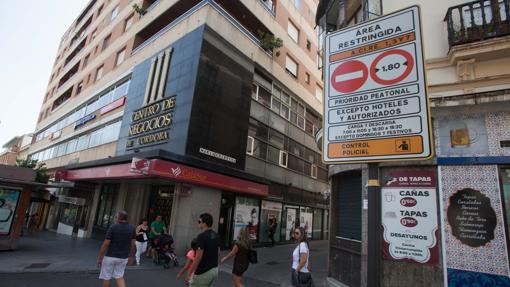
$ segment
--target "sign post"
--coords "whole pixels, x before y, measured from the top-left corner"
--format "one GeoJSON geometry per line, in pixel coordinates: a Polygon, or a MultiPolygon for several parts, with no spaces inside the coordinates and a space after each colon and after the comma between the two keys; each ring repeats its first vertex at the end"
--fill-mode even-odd
{"type": "Polygon", "coordinates": [[[379,286],[379,269],[381,254],[381,191],[379,182],[378,161],[424,160],[433,157],[433,146],[429,105],[423,56],[421,24],[419,6],[413,6],[327,35],[325,42],[325,84],[323,152],[323,161],[327,164],[358,163],[368,163],[368,255],[367,282],[368,286],[379,286]]]}

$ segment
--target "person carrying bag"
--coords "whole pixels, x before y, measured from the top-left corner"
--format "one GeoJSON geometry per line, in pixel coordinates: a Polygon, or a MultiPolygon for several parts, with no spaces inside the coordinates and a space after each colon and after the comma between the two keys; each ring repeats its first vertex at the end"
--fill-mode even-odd
{"type": "Polygon", "coordinates": [[[293,252],[292,273],[291,282],[292,286],[297,287],[313,287],[315,286],[310,272],[308,268],[309,262],[309,250],[305,232],[304,228],[298,226],[294,231],[293,237],[298,244],[293,252]]]}

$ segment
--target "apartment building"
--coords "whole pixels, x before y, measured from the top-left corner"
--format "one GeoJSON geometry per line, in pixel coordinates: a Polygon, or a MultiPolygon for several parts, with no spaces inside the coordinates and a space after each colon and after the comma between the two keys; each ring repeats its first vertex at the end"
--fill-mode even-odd
{"type": "Polygon", "coordinates": [[[27,153],[29,149],[30,144],[32,141],[32,134],[24,134],[26,135],[16,136],[11,139],[3,145],[4,151],[0,153],[0,164],[9,165],[16,165],[16,159],[21,158],[26,158],[28,154],[27,153]]]}
{"type": "Polygon", "coordinates": [[[158,1],[92,0],[63,36],[56,58],[30,150],[30,157],[44,162],[55,174],[55,179],[62,187],[58,194],[58,202],[51,209],[47,226],[61,233],[87,237],[102,237],[114,218],[115,210],[127,210],[131,222],[162,215],[181,250],[198,231],[196,221],[200,213],[209,212],[215,217],[214,228],[220,232],[223,247],[228,247],[241,227],[249,226],[252,239],[261,244],[269,242],[267,234],[268,220],[274,218],[278,224],[276,240],[280,242],[290,241],[291,230],[297,226],[305,226],[311,239],[327,238],[328,228],[327,167],[323,164],[314,137],[322,123],[322,78],[318,63],[318,38],[314,25],[317,0],[162,0],[158,1]]]}
{"type": "MultiPolygon", "coordinates": [[[[509,2],[504,1],[322,1],[319,5],[318,22],[329,32],[415,5],[420,5],[426,70],[433,125],[435,155],[431,160],[414,162],[393,162],[379,165],[381,192],[381,247],[378,276],[374,281],[383,286],[477,286],[487,284],[491,286],[510,286],[509,251],[509,178],[510,150],[508,146],[510,117],[510,57],[509,2]],[[400,203],[397,216],[386,208],[395,198],[391,190],[402,174],[419,175],[430,184],[429,188],[435,199],[427,206],[437,218],[437,228],[427,235],[436,241],[426,249],[418,248],[419,232],[423,231],[424,214],[415,213],[409,218],[395,225],[405,226],[400,248],[394,253],[389,246],[395,242],[386,231],[392,219],[416,209],[414,199],[426,195],[419,193],[420,188],[407,192],[408,197],[400,203]],[[417,256],[422,252],[430,257],[416,261],[417,256]]],[[[329,282],[331,286],[366,286],[368,274],[367,262],[368,220],[366,181],[368,177],[367,164],[333,165],[330,171],[332,182],[329,282]]]]}

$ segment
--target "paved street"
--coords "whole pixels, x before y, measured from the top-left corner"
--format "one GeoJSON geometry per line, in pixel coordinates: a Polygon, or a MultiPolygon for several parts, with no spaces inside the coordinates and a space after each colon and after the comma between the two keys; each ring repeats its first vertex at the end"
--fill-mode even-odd
{"type": "MultiPolygon", "coordinates": [[[[49,232],[44,232],[22,238],[18,250],[6,252],[0,252],[0,286],[27,286],[71,286],[75,287],[88,286],[98,286],[98,270],[95,266],[95,258],[101,241],[89,239],[74,239],[49,232]]],[[[245,274],[245,286],[289,286],[290,261],[291,253],[294,245],[282,245],[272,248],[258,248],[259,263],[251,266],[245,274]]],[[[182,281],[176,281],[177,268],[164,269],[160,266],[155,266],[148,258],[144,258],[141,265],[129,267],[126,272],[126,276],[129,286],[141,286],[148,285],[152,287],[165,286],[185,286],[182,281]]],[[[312,257],[310,263],[317,286],[324,286],[327,269],[327,256],[326,241],[311,242],[311,251],[312,257]]],[[[214,286],[231,286],[230,271],[232,267],[232,260],[220,266],[221,273],[218,280],[214,286]]],[[[185,262],[183,257],[180,262],[185,262]]]]}

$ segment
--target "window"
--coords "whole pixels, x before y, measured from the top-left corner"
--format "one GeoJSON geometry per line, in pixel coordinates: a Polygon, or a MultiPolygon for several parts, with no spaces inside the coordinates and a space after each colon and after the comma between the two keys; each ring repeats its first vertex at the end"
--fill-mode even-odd
{"type": "Polygon", "coordinates": [[[271,107],[271,93],[267,90],[262,87],[259,87],[258,92],[258,101],[262,103],[264,105],[268,107],[271,107]]]}
{"type": "Polygon", "coordinates": [[[311,43],[308,39],[306,42],[306,47],[308,51],[311,51],[311,43]]]}
{"type": "Polygon", "coordinates": [[[258,91],[259,87],[257,85],[253,84],[252,87],[252,99],[256,100],[257,102],[258,100],[258,91]]]}
{"type": "Polygon", "coordinates": [[[83,81],[81,81],[78,85],[77,87],[76,94],[77,95],[81,93],[83,86],[83,81]]]}
{"type": "Polygon", "coordinates": [[[318,86],[316,86],[315,96],[317,100],[320,100],[318,101],[322,102],[322,88],[321,88],[318,86]]]}
{"type": "Polygon", "coordinates": [[[317,165],[312,164],[311,167],[311,177],[317,179],[317,165]]]}
{"type": "Polygon", "coordinates": [[[250,136],[248,136],[247,145],[247,149],[246,153],[249,155],[253,155],[254,143],[254,138],[250,136]]]}
{"type": "Polygon", "coordinates": [[[300,10],[301,6],[301,0],[293,0],[293,3],[296,9],[299,10],[300,10]]]}
{"type": "Polygon", "coordinates": [[[298,64],[291,58],[287,55],[286,60],[286,70],[293,76],[297,78],[298,72],[298,64]]]}
{"type": "Polygon", "coordinates": [[[267,146],[268,153],[267,156],[267,161],[268,161],[276,165],[278,165],[280,162],[280,150],[272,146],[268,145],[267,146]]]}
{"type": "Polygon", "coordinates": [[[272,129],[269,129],[269,137],[268,139],[270,144],[279,148],[280,149],[284,149],[289,145],[287,144],[286,143],[286,137],[282,134],[272,129]]]}
{"type": "Polygon", "coordinates": [[[306,72],[305,75],[305,82],[308,84],[310,84],[310,74],[306,72]]]}
{"type": "Polygon", "coordinates": [[[293,23],[289,20],[288,23],[288,34],[292,40],[293,39],[297,44],[299,41],[299,31],[293,23]]]}
{"type": "Polygon", "coordinates": [[[266,160],[267,156],[267,144],[256,139],[254,141],[254,145],[252,150],[253,156],[261,159],[266,160]]]}
{"type": "Polygon", "coordinates": [[[103,41],[102,50],[105,50],[110,44],[111,38],[111,34],[109,34],[109,35],[105,37],[103,41]]]}
{"type": "Polygon", "coordinates": [[[124,31],[126,31],[132,26],[133,22],[133,14],[132,14],[125,20],[124,27],[124,31]]]}
{"type": "Polygon", "coordinates": [[[95,81],[99,81],[97,80],[101,79],[103,72],[103,65],[101,65],[96,71],[95,81]]]}
{"type": "Polygon", "coordinates": [[[109,20],[113,21],[117,16],[119,12],[119,7],[118,5],[112,10],[111,15],[111,19],[109,20]]]}
{"type": "Polygon", "coordinates": [[[98,9],[97,15],[99,16],[101,14],[103,7],[103,5],[101,5],[98,9]]]}
{"type": "Polygon", "coordinates": [[[81,68],[85,68],[88,64],[90,58],[90,54],[89,54],[87,55],[86,55],[83,62],[83,67],[81,68]]]}
{"type": "Polygon", "coordinates": [[[289,119],[290,111],[290,107],[289,109],[290,103],[290,96],[284,92],[282,92],[281,99],[282,107],[281,105],[280,115],[286,119],[288,120],[289,119]]]}
{"type": "Polygon", "coordinates": [[[91,41],[95,39],[97,35],[97,28],[92,32],[91,37],[91,41]]]}
{"type": "Polygon", "coordinates": [[[76,139],[74,139],[70,141],[67,144],[67,150],[66,152],[67,154],[74,153],[76,150],[78,140],[76,139]]]}
{"type": "Polygon", "coordinates": [[[126,48],[124,47],[122,50],[117,53],[116,60],[116,64],[114,65],[118,66],[119,65],[124,61],[125,53],[126,48]]]}
{"type": "Polygon", "coordinates": [[[90,135],[89,134],[79,137],[77,144],[76,151],[80,151],[88,148],[89,145],[90,135]]]}
{"type": "Polygon", "coordinates": [[[279,165],[286,168],[288,163],[288,153],[284,151],[280,150],[279,163],[279,165]]]}

